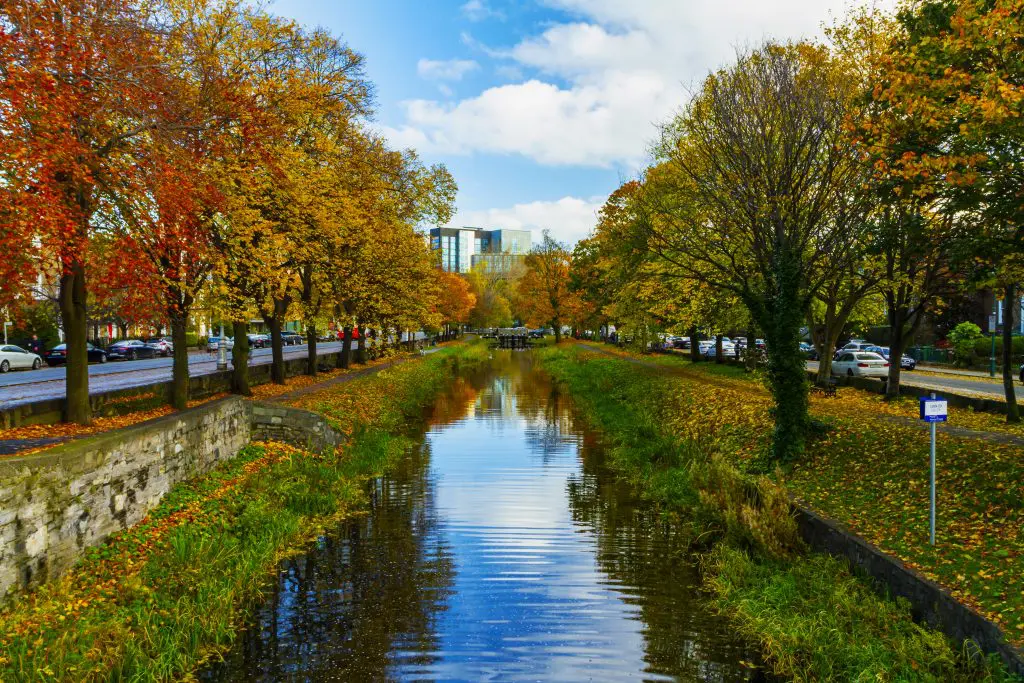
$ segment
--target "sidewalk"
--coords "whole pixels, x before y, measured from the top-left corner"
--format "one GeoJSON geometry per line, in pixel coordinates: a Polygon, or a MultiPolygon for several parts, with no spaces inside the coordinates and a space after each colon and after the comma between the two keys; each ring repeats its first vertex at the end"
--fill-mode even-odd
{"type": "Polygon", "coordinates": [[[993,379],[1000,380],[1002,376],[1001,369],[997,369],[995,377],[991,377],[989,371],[959,369],[946,366],[923,364],[918,364],[917,369],[940,374],[944,374],[968,377],[974,377],[986,379],[993,379]]]}

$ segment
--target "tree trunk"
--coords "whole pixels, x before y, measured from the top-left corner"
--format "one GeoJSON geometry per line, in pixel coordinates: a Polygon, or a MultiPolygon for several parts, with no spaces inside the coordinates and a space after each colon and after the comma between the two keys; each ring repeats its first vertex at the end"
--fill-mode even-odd
{"type": "Polygon", "coordinates": [[[184,410],[187,406],[189,394],[189,380],[188,353],[186,332],[187,324],[187,315],[179,310],[169,311],[171,331],[173,343],[173,359],[171,405],[178,410],[184,410]]]}
{"type": "Polygon", "coordinates": [[[905,344],[905,322],[904,309],[900,307],[893,307],[890,311],[890,361],[886,392],[886,400],[898,398],[900,394],[901,360],[905,344]]]}
{"type": "Polygon", "coordinates": [[[86,309],[87,290],[84,263],[77,258],[69,265],[69,272],[60,276],[59,307],[65,336],[66,350],[66,393],[64,413],[65,421],[85,425],[91,424],[92,413],[89,398],[89,374],[86,342],[88,333],[86,309]]]}
{"type": "Polygon", "coordinates": [[[119,335],[119,339],[126,339],[128,335],[128,326],[126,322],[119,321],[117,324],[119,335]]]}
{"type": "Polygon", "coordinates": [[[558,344],[561,342],[561,325],[559,320],[555,319],[552,322],[554,330],[555,338],[555,343],[558,344]]]}
{"type": "Polygon", "coordinates": [[[355,363],[361,365],[366,363],[368,359],[366,345],[367,330],[364,328],[359,329],[359,334],[357,348],[354,358],[355,363]]]}
{"type": "Polygon", "coordinates": [[[271,382],[281,385],[285,384],[284,370],[283,347],[281,336],[281,331],[282,325],[280,317],[276,315],[270,316],[264,316],[264,321],[270,329],[272,350],[271,382]]]}
{"type": "Polygon", "coordinates": [[[1007,423],[1017,423],[1021,421],[1019,410],[1016,400],[1014,381],[1013,352],[1012,345],[1015,313],[1020,304],[1017,298],[1016,285],[1009,284],[1005,287],[1004,302],[1002,349],[1002,376],[1007,408],[1007,423]]]}
{"type": "Polygon", "coordinates": [[[805,315],[800,296],[799,256],[791,255],[780,255],[775,265],[775,292],[769,304],[765,329],[768,348],[768,381],[774,399],[775,419],[772,448],[773,462],[780,463],[792,461],[803,451],[808,419],[808,395],[806,366],[799,348],[799,331],[805,315]]]}
{"type": "Polygon", "coordinates": [[[343,329],[343,337],[341,355],[341,367],[347,370],[350,366],[351,356],[352,326],[345,326],[343,329]]]}
{"type": "Polygon", "coordinates": [[[689,331],[690,343],[690,358],[692,362],[699,362],[700,358],[698,338],[698,330],[696,326],[691,326],[689,331]]]}
{"type": "Polygon", "coordinates": [[[756,343],[756,327],[752,321],[750,321],[747,328],[746,335],[746,344],[744,360],[744,367],[747,372],[753,372],[757,366],[758,349],[756,343]]]}
{"type": "Polygon", "coordinates": [[[315,323],[310,322],[306,327],[307,343],[307,362],[305,374],[313,377],[317,376],[318,369],[317,358],[317,335],[315,323]]]}
{"type": "Polygon", "coordinates": [[[233,321],[233,327],[234,343],[232,351],[232,365],[231,392],[238,395],[248,396],[252,394],[249,384],[248,370],[249,348],[247,323],[243,321],[233,321]]]}
{"type": "Polygon", "coordinates": [[[723,342],[723,335],[719,334],[715,338],[715,360],[716,364],[720,364],[724,363],[723,342]]]}

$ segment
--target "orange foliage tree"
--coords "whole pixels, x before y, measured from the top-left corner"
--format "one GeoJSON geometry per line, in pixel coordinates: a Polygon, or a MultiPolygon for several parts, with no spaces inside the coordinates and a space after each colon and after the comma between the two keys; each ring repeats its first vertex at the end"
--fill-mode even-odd
{"type": "Polygon", "coordinates": [[[472,310],[476,303],[476,297],[471,291],[468,281],[460,275],[437,269],[436,273],[438,284],[437,310],[441,317],[444,328],[444,339],[450,339],[456,326],[466,323],[472,310]]]}
{"type": "Polygon", "coordinates": [[[518,303],[526,324],[533,326],[550,325],[554,330],[556,343],[561,342],[561,328],[579,306],[575,301],[576,295],[570,290],[570,272],[571,258],[567,247],[553,238],[548,230],[544,230],[541,243],[535,246],[525,258],[526,269],[518,284],[518,303]]]}

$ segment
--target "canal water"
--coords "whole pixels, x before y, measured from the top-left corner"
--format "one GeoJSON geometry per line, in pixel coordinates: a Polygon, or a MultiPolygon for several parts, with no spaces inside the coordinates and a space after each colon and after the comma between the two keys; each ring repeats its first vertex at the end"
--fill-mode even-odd
{"type": "Polygon", "coordinates": [[[371,513],[320,539],[307,553],[284,562],[268,598],[226,659],[201,672],[200,679],[221,681],[284,680],[339,681],[415,680],[480,681],[760,680],[755,653],[701,603],[698,576],[666,524],[603,466],[600,446],[575,415],[571,404],[532,363],[531,352],[495,351],[492,364],[462,377],[433,407],[419,433],[419,445],[396,472],[374,483],[371,513]]]}

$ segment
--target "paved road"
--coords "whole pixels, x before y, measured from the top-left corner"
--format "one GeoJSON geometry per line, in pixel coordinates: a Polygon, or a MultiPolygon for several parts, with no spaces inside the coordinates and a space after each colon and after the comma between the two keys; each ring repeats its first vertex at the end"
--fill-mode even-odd
{"type": "MultiPolygon", "coordinates": [[[[901,374],[901,384],[935,389],[939,391],[950,391],[955,393],[967,391],[986,395],[998,399],[1004,399],[1004,392],[1002,384],[993,383],[986,378],[973,379],[969,377],[949,375],[916,375],[914,371],[903,370],[901,374]]],[[[1024,386],[1018,380],[1015,384],[1018,401],[1024,401],[1024,386]]],[[[818,364],[814,361],[808,361],[808,369],[817,370],[818,364]]]]}
{"type": "MultiPolygon", "coordinates": [[[[90,365],[90,394],[98,393],[171,380],[172,358],[157,358],[134,361],[121,361],[90,365]]],[[[0,408],[6,408],[25,403],[64,397],[66,368],[62,366],[31,371],[11,372],[0,377],[0,408]]],[[[192,377],[216,372],[217,356],[203,353],[189,355],[189,370],[192,377]]],[[[253,349],[252,364],[257,365],[271,363],[271,349],[253,349]]],[[[284,358],[305,357],[307,350],[305,344],[284,347],[284,358]]],[[[342,346],[338,341],[317,344],[318,352],[326,353],[339,350],[342,346]]]]}

